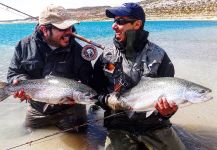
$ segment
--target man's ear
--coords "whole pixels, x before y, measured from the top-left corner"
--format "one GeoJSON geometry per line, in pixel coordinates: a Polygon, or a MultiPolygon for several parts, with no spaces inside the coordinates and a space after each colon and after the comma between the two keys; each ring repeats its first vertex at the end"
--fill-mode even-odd
{"type": "Polygon", "coordinates": [[[134,25],[134,29],[136,30],[140,29],[140,28],[142,25],[142,21],[140,20],[136,20],[138,21],[135,21],[133,25],[134,25]]]}
{"type": "Polygon", "coordinates": [[[43,36],[47,36],[47,31],[48,31],[46,27],[43,25],[42,25],[39,27],[40,31],[45,35],[43,36]]]}

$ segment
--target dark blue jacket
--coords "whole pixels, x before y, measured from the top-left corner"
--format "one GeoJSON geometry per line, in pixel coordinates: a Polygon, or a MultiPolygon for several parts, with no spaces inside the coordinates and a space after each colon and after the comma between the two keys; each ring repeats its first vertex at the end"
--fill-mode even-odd
{"type": "MultiPolygon", "coordinates": [[[[89,85],[92,78],[93,69],[91,63],[85,60],[81,57],[81,53],[82,47],[79,43],[76,42],[74,38],[71,38],[70,45],[65,48],[60,48],[53,50],[44,42],[40,33],[36,31],[33,34],[25,38],[18,42],[16,46],[14,54],[10,64],[7,76],[8,82],[12,82],[15,79],[25,80],[26,79],[39,79],[44,78],[49,75],[59,76],[73,79],[82,81],[81,82],[89,85]]],[[[33,101],[31,105],[40,111],[42,111],[44,104],[37,102],[33,101]]],[[[54,109],[50,112],[64,108],[66,106],[61,106],[54,109]]]]}
{"type": "Polygon", "coordinates": [[[146,119],[145,113],[135,113],[132,117],[128,117],[127,113],[122,113],[116,116],[114,114],[119,112],[110,109],[105,103],[105,99],[108,93],[112,93],[115,89],[116,85],[121,83],[121,87],[119,91],[120,95],[127,90],[137,85],[141,78],[142,77],[174,77],[174,67],[165,51],[161,48],[153,43],[148,42],[146,32],[137,42],[135,49],[131,54],[132,58],[128,60],[125,49],[121,49],[117,46],[113,49],[104,50],[103,54],[98,59],[94,66],[94,83],[96,91],[99,93],[98,99],[100,100],[96,103],[105,109],[105,117],[109,117],[104,120],[104,126],[110,129],[120,129],[129,131],[135,133],[142,134],[148,130],[152,130],[170,126],[171,125],[169,119],[170,116],[166,117],[161,116],[158,112],[157,114],[154,113],[146,119]],[[110,66],[112,64],[115,66],[113,71],[110,66]],[[114,116],[109,116],[113,114],[114,116]]]}

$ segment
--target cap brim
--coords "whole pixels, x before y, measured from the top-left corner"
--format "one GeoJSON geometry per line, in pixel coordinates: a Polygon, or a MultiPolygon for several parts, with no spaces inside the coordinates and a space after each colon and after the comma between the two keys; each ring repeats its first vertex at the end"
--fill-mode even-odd
{"type": "Polygon", "coordinates": [[[117,8],[111,9],[106,9],[106,16],[110,18],[115,18],[117,16],[129,16],[130,14],[125,7],[121,7],[117,8]]]}
{"type": "Polygon", "coordinates": [[[54,25],[56,27],[60,29],[66,29],[70,27],[75,24],[79,23],[79,21],[75,20],[66,20],[62,22],[52,23],[52,25],[54,25]]]}

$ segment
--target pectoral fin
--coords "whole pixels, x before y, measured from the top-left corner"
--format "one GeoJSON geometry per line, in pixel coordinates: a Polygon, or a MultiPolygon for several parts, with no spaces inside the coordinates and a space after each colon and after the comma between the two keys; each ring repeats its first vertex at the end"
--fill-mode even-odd
{"type": "Polygon", "coordinates": [[[43,108],[43,112],[45,112],[47,109],[49,105],[50,104],[45,104],[43,108]]]}
{"type": "Polygon", "coordinates": [[[129,118],[132,118],[133,114],[134,116],[135,111],[126,110],[126,112],[129,118]]]}
{"type": "Polygon", "coordinates": [[[151,111],[147,111],[146,114],[146,118],[147,118],[152,115],[152,113],[155,111],[153,110],[151,111]]]}

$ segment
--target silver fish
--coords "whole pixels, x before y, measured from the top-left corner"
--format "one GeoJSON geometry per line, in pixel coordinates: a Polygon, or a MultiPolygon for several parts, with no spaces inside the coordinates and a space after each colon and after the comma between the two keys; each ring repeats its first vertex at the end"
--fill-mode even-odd
{"type": "Polygon", "coordinates": [[[26,80],[20,81],[17,85],[9,84],[4,82],[0,82],[0,101],[4,100],[5,99],[12,94],[17,91],[24,90],[26,94],[36,101],[44,102],[48,104],[68,104],[67,98],[71,98],[75,100],[75,103],[84,104],[90,104],[96,102],[96,100],[92,99],[97,93],[92,89],[86,85],[74,80],[60,77],[49,77],[51,78],[43,79],[26,80]]]}
{"type": "Polygon", "coordinates": [[[153,78],[143,79],[134,87],[130,90],[123,94],[120,98],[123,101],[132,108],[132,111],[142,111],[152,113],[155,109],[154,105],[158,100],[161,97],[166,97],[169,103],[170,102],[175,102],[178,106],[182,106],[190,104],[198,103],[207,101],[213,98],[207,94],[211,92],[211,89],[205,87],[195,83],[183,79],[177,78],[167,77],[163,77],[161,78],[153,78]]]}

